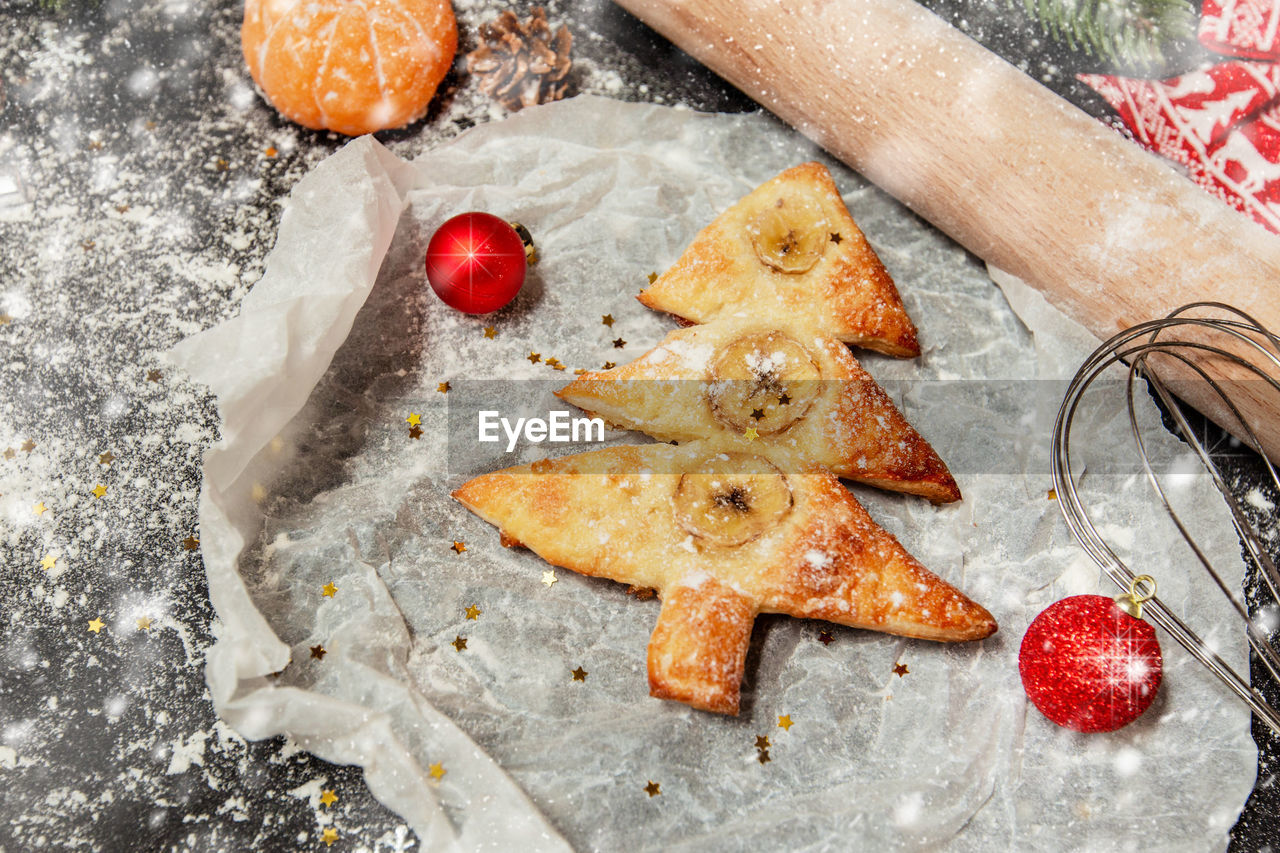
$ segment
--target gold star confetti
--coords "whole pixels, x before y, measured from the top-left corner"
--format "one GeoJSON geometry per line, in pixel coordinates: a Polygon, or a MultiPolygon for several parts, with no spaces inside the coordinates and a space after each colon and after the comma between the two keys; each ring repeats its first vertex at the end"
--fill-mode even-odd
{"type": "Polygon", "coordinates": [[[744,432],[744,436],[749,443],[759,438],[758,430],[754,426],[749,428],[744,432]]]}
{"type": "Polygon", "coordinates": [[[127,203],[115,206],[118,213],[123,214],[129,211],[130,207],[127,203]]]}
{"type": "Polygon", "coordinates": [[[96,634],[100,632],[106,624],[99,618],[96,617],[88,622],[88,630],[96,634]]]}
{"type": "Polygon", "coordinates": [[[560,363],[557,357],[550,357],[545,360],[545,364],[549,367],[555,369],[560,363]]]}
{"type": "Polygon", "coordinates": [[[653,284],[656,280],[658,278],[658,274],[655,272],[650,272],[647,277],[649,284],[653,284]]]}
{"type": "Polygon", "coordinates": [[[484,335],[486,339],[494,339],[496,336],[496,327],[492,326],[487,326],[489,327],[484,327],[484,335]]]}
{"type": "Polygon", "coordinates": [[[477,605],[470,605],[465,609],[466,619],[471,620],[477,620],[480,615],[481,615],[482,611],[477,605]]]}
{"type": "Polygon", "coordinates": [[[103,149],[105,147],[105,143],[100,140],[91,140],[88,145],[88,149],[95,151],[103,149]]]}
{"type": "Polygon", "coordinates": [[[321,840],[326,844],[326,847],[331,846],[339,837],[337,830],[331,827],[327,827],[323,831],[321,840]]]}
{"type": "Polygon", "coordinates": [[[136,620],[136,623],[138,630],[146,631],[150,628],[152,623],[150,617],[141,617],[136,620]]]}
{"type": "Polygon", "coordinates": [[[451,386],[449,382],[445,381],[446,382],[439,383],[437,389],[438,393],[447,393],[451,390],[451,386]]]}
{"type": "Polygon", "coordinates": [[[539,353],[531,351],[527,357],[531,364],[536,364],[542,359],[539,353]]]}
{"type": "Polygon", "coordinates": [[[12,317],[9,315],[4,313],[0,313],[0,326],[10,325],[12,321],[12,317]]]}
{"type": "Polygon", "coordinates": [[[319,799],[323,806],[328,807],[338,800],[338,797],[334,791],[330,789],[326,789],[322,793],[319,799]]]}
{"type": "Polygon", "coordinates": [[[771,745],[769,738],[766,736],[761,735],[756,737],[755,746],[758,750],[767,750],[771,745]]]}
{"type": "Polygon", "coordinates": [[[416,440],[420,440],[423,433],[422,429],[418,426],[414,426],[409,430],[408,434],[411,439],[416,440]]]}
{"type": "Polygon", "coordinates": [[[764,418],[765,416],[763,409],[753,409],[751,413],[751,417],[757,421],[764,418]]]}
{"type": "Polygon", "coordinates": [[[264,155],[269,158],[273,158],[277,156],[278,150],[273,146],[268,146],[264,151],[264,155]]]}
{"type": "Polygon", "coordinates": [[[454,541],[451,548],[455,553],[460,554],[467,550],[465,543],[462,541],[454,541]]]}
{"type": "Polygon", "coordinates": [[[159,382],[162,377],[162,371],[155,369],[149,369],[146,375],[146,381],[151,382],[159,382]]]}
{"type": "Polygon", "coordinates": [[[644,789],[650,798],[660,795],[661,791],[659,783],[649,780],[644,788],[644,789]]]}
{"type": "Polygon", "coordinates": [[[51,570],[55,567],[57,558],[51,554],[46,554],[41,561],[42,568],[47,571],[51,570]]]}
{"type": "Polygon", "coordinates": [[[100,499],[106,494],[107,490],[105,486],[101,484],[97,484],[92,492],[95,496],[95,498],[100,499]]]}
{"type": "Polygon", "coordinates": [[[158,123],[153,120],[148,120],[144,125],[145,129],[149,131],[153,131],[158,128],[158,123]]]}
{"type": "Polygon", "coordinates": [[[222,158],[218,158],[215,163],[215,169],[218,171],[227,171],[229,168],[229,163],[226,159],[222,158]]]}
{"type": "Polygon", "coordinates": [[[542,583],[548,587],[551,587],[558,580],[553,570],[547,570],[542,573],[542,583]]]}
{"type": "Polygon", "coordinates": [[[758,760],[762,765],[771,761],[768,749],[760,749],[758,756],[758,760]]]}
{"type": "Polygon", "coordinates": [[[787,732],[793,724],[793,722],[790,715],[780,715],[778,718],[778,726],[782,728],[787,732]]]}
{"type": "Polygon", "coordinates": [[[421,422],[421,418],[419,414],[415,413],[410,413],[410,415],[406,418],[406,422],[411,426],[418,426],[421,422]]]}
{"type": "Polygon", "coordinates": [[[86,251],[90,251],[94,249],[96,245],[95,241],[91,240],[81,241],[81,246],[82,250],[86,251]]]}
{"type": "Polygon", "coordinates": [[[14,450],[10,447],[7,447],[3,454],[4,458],[7,460],[11,460],[16,454],[14,450]]]}
{"type": "Polygon", "coordinates": [[[575,376],[580,376],[590,372],[585,369],[579,368],[573,371],[575,376]]]}
{"type": "Polygon", "coordinates": [[[310,647],[310,657],[317,660],[322,660],[327,652],[323,646],[318,644],[310,647]]]}
{"type": "Polygon", "coordinates": [[[1050,488],[1047,493],[1047,499],[1051,501],[1057,500],[1057,493],[1055,488],[1050,488]]]}
{"type": "Polygon", "coordinates": [[[35,449],[37,445],[32,441],[28,439],[21,444],[21,450],[27,453],[31,452],[35,449]]]}
{"type": "Polygon", "coordinates": [[[791,401],[790,396],[784,392],[784,393],[779,396],[778,400],[780,405],[788,405],[791,401]]]}
{"type": "Polygon", "coordinates": [[[195,551],[199,546],[199,539],[193,535],[190,535],[182,540],[183,548],[188,551],[195,551]]]}
{"type": "Polygon", "coordinates": [[[438,763],[431,764],[429,770],[429,774],[438,781],[446,774],[446,770],[441,763],[437,762],[438,763]]]}
{"type": "Polygon", "coordinates": [[[37,502],[33,507],[33,512],[38,516],[40,516],[47,511],[47,508],[43,502],[37,502]]]}
{"type": "Polygon", "coordinates": [[[839,245],[843,239],[841,235],[835,231],[830,234],[830,240],[837,245],[839,245]]]}
{"type": "Polygon", "coordinates": [[[610,361],[606,361],[602,367],[603,370],[610,370],[615,368],[616,364],[610,361]]]}
{"type": "Polygon", "coordinates": [[[614,348],[623,348],[626,346],[626,342],[623,338],[613,339],[612,343],[614,348]]]}
{"type": "Polygon", "coordinates": [[[893,672],[901,678],[910,672],[906,664],[898,663],[893,668],[893,672]]]}
{"type": "Polygon", "coordinates": [[[457,635],[451,644],[459,653],[467,648],[467,640],[457,635]]]}
{"type": "Polygon", "coordinates": [[[571,672],[573,681],[577,681],[584,682],[588,674],[589,673],[580,666],[571,672]]]}
{"type": "Polygon", "coordinates": [[[552,367],[558,371],[564,371],[567,366],[562,363],[558,363],[552,367]]]}
{"type": "Polygon", "coordinates": [[[823,643],[824,645],[829,646],[834,639],[830,631],[826,630],[821,630],[818,637],[819,641],[823,643]]]}
{"type": "Polygon", "coordinates": [[[99,455],[99,464],[106,465],[110,465],[116,458],[112,452],[109,451],[99,455]]]}
{"type": "Polygon", "coordinates": [[[602,316],[602,323],[608,327],[612,327],[614,323],[614,319],[611,314],[607,314],[602,316]]]}
{"type": "Polygon", "coordinates": [[[322,588],[322,596],[331,598],[335,596],[338,589],[332,582],[327,582],[322,588]]]}

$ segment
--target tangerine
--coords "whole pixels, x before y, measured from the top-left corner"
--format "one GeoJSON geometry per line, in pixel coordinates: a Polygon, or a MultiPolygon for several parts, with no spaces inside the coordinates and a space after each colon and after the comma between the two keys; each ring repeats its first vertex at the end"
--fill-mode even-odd
{"type": "Polygon", "coordinates": [[[435,91],[451,66],[457,47],[457,26],[450,0],[246,0],[241,36],[244,55],[252,77],[275,108],[292,121],[313,129],[327,129],[353,136],[406,125],[424,116],[435,91]]]}

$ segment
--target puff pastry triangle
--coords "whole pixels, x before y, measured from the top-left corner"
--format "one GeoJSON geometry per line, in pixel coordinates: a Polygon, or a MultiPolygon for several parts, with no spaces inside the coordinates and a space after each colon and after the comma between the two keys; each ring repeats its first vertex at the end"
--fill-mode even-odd
{"type": "Polygon", "coordinates": [[[767,457],[720,442],[697,442],[677,447],[663,444],[609,448],[502,470],[471,479],[452,494],[458,501],[502,531],[504,541],[521,543],[551,563],[580,573],[656,589],[663,606],[647,652],[651,695],[722,713],[736,714],[752,623],[757,613],[767,612],[827,620],[854,627],[937,641],[979,640],[998,628],[987,611],[921,565],[890,534],[878,526],[839,481],[822,467],[773,448],[767,457]]]}
{"type": "Polygon", "coordinates": [[[761,445],[786,447],[846,478],[894,491],[920,495],[938,504],[958,500],[961,492],[943,461],[842,343],[827,335],[791,324],[722,317],[707,324],[673,331],[658,346],[635,361],[605,372],[588,372],[556,394],[564,400],[616,426],[640,430],[663,441],[686,441],[716,436],[741,436],[748,428],[756,430],[761,445]]]}
{"type": "Polygon", "coordinates": [[[850,215],[826,167],[812,161],[788,169],[745,196],[703,229],[674,264],[638,296],[644,305],[700,324],[726,314],[788,317],[812,324],[842,341],[903,358],[920,355],[916,329],[906,313],[894,282],[850,215]]]}

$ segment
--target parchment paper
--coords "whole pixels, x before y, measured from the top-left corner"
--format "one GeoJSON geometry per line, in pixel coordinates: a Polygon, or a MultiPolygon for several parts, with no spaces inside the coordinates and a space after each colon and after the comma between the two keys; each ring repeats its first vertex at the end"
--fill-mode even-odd
{"type": "MultiPolygon", "coordinates": [[[[248,738],[287,733],[326,759],[362,764],[373,793],[408,820],[427,849],[694,849],[1219,850],[1253,782],[1256,755],[1246,710],[1167,637],[1165,681],[1151,711],[1114,735],[1081,736],[1053,726],[1025,701],[1016,666],[1018,643],[1030,620],[1055,599],[1082,592],[1114,593],[1071,539],[1048,492],[1048,437],[1064,382],[1091,344],[1065,334],[1060,316],[1020,304],[1025,326],[979,262],[847,169],[831,165],[851,210],[896,280],[926,351],[910,362],[856,353],[953,469],[966,498],[948,506],[856,488],[872,515],[924,563],[993,611],[1001,631],[984,643],[944,646],[773,616],[756,621],[740,717],[727,719],[647,697],[645,649],[659,603],[634,600],[619,585],[559,570],[553,587],[540,582],[548,566],[530,552],[500,547],[497,533],[447,497],[463,478],[451,463],[448,438],[470,380],[492,379],[512,408],[535,408],[577,368],[632,360],[674,327],[633,300],[649,273],[669,265],[703,224],[766,177],[819,154],[793,132],[763,116],[717,116],[583,96],[479,127],[406,165],[369,138],[354,141],[301,182],[288,201],[276,249],[237,319],[184,343],[173,356],[220,398],[224,441],[206,457],[200,541],[221,626],[206,669],[218,713],[248,738]],[[435,226],[469,208],[521,221],[535,234],[543,257],[514,305],[488,318],[467,317],[440,304],[425,286],[421,256],[435,226]],[[755,736],[771,738],[770,763],[757,761],[755,736]],[[408,414],[421,415],[422,438],[408,437],[408,414]],[[447,772],[438,782],[423,771],[439,762],[447,772]],[[552,355],[571,370],[548,369],[552,355]]],[[[1082,416],[1086,496],[1117,551],[1158,576],[1161,595],[1238,667],[1246,666],[1244,638],[1178,538],[1163,527],[1137,469],[1119,397],[1082,416]]],[[[1160,465],[1173,472],[1203,546],[1236,578],[1243,572],[1225,508],[1146,405],[1143,411],[1160,465]]],[[[532,444],[508,455],[496,446],[490,469],[565,451],[532,444]]],[[[644,443],[642,435],[611,433],[609,441],[644,443]]]]}

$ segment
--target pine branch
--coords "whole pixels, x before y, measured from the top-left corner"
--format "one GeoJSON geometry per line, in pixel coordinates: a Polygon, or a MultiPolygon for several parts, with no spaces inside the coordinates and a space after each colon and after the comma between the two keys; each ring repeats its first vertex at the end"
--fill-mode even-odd
{"type": "MultiPolygon", "coordinates": [[[[1043,33],[1053,40],[1120,65],[1149,66],[1162,63],[1166,46],[1193,38],[1195,33],[1195,10],[1188,0],[1021,0],[1030,18],[1038,23],[1043,33]]],[[[1005,0],[1011,6],[1015,0],[1005,0]]]]}

